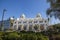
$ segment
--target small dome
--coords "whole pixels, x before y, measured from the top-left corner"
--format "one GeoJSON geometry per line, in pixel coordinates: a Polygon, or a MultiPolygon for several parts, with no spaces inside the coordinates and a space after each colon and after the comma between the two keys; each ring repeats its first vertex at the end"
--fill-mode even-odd
{"type": "Polygon", "coordinates": [[[41,14],[39,12],[36,17],[37,17],[41,18],[41,14]]]}
{"type": "Polygon", "coordinates": [[[12,20],[14,20],[14,18],[12,17],[9,18],[12,20]]]}
{"type": "Polygon", "coordinates": [[[23,14],[19,17],[24,18],[25,18],[25,15],[23,14]]]}
{"type": "Polygon", "coordinates": [[[19,18],[16,19],[19,20],[19,18]]]}

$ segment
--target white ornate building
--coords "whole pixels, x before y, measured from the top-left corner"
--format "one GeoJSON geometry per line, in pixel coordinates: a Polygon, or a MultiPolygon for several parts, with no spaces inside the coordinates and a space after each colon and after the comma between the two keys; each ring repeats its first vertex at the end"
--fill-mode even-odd
{"type": "MultiPolygon", "coordinates": [[[[48,23],[49,24],[47,19],[42,18],[40,13],[38,13],[35,18],[26,18],[24,14],[21,15],[20,18],[15,19],[12,17],[7,20],[4,20],[3,27],[4,25],[4,29],[13,29],[15,31],[23,31],[21,30],[28,31],[32,31],[37,32],[46,31],[48,27],[48,23]]],[[[0,23],[1,25],[1,20],[0,23]]]]}
{"type": "Polygon", "coordinates": [[[13,28],[16,32],[16,30],[20,31],[24,30],[25,31],[31,31],[38,32],[47,30],[48,24],[48,20],[46,19],[44,19],[40,16],[42,15],[38,13],[35,18],[26,18],[24,14],[21,15],[20,18],[18,18],[14,20],[12,30],[13,28]]]}

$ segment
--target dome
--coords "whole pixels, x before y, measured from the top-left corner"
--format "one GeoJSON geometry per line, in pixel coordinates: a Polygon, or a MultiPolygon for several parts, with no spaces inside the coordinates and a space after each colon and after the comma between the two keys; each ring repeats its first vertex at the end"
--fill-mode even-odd
{"type": "Polygon", "coordinates": [[[39,18],[41,18],[41,14],[39,12],[36,17],[39,18]]]}
{"type": "Polygon", "coordinates": [[[19,17],[24,18],[25,18],[25,15],[23,14],[19,17]]]}
{"type": "Polygon", "coordinates": [[[12,17],[10,17],[10,20],[14,20],[14,18],[12,17]]]}
{"type": "Polygon", "coordinates": [[[19,20],[19,18],[16,19],[19,20]]]}

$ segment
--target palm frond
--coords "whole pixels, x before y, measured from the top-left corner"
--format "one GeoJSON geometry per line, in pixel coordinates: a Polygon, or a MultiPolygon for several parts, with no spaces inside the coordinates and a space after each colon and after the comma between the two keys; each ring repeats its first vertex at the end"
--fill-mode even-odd
{"type": "Polygon", "coordinates": [[[51,15],[50,14],[52,11],[52,9],[47,9],[47,13],[46,11],[47,15],[51,15]]]}

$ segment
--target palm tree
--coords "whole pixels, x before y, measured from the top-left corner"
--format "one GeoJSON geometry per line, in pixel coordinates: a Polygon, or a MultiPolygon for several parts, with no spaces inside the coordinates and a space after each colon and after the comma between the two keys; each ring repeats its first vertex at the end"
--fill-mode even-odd
{"type": "Polygon", "coordinates": [[[46,1],[50,2],[50,8],[47,9],[47,15],[51,17],[54,16],[56,18],[60,19],[60,0],[48,0],[46,1]],[[52,12],[53,12],[53,13],[52,14],[52,12]]]}
{"type": "Polygon", "coordinates": [[[1,28],[2,32],[4,30],[3,25],[4,13],[5,15],[6,9],[3,9],[3,13],[2,17],[1,28]]]}

